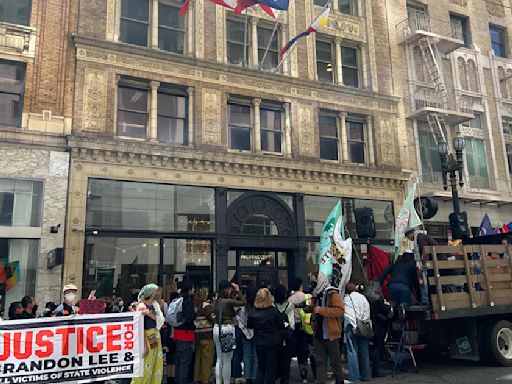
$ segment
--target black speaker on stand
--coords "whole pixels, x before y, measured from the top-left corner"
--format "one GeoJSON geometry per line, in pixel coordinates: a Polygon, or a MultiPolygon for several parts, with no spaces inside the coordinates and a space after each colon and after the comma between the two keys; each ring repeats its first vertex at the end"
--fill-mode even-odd
{"type": "Polygon", "coordinates": [[[354,209],[355,218],[356,222],[356,231],[359,239],[370,238],[376,238],[376,231],[373,212],[372,208],[363,207],[365,208],[358,208],[354,209]]]}

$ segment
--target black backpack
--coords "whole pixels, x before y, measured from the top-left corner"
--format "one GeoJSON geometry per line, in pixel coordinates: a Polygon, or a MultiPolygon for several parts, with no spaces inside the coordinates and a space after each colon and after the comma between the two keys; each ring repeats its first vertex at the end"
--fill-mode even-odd
{"type": "Polygon", "coordinates": [[[280,331],[282,340],[284,342],[287,344],[293,339],[293,330],[289,321],[288,314],[287,316],[286,312],[290,304],[288,302],[287,304],[283,311],[278,310],[280,315],[280,319],[285,325],[285,329],[284,329],[280,331]]]}

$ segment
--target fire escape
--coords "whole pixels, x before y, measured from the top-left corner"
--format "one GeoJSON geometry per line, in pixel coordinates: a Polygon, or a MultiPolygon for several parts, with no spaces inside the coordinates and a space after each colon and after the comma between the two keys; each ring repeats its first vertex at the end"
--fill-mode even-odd
{"type": "Polygon", "coordinates": [[[437,141],[447,141],[446,136],[449,131],[449,126],[460,124],[473,118],[472,106],[464,105],[462,100],[450,100],[446,86],[441,53],[446,55],[463,46],[464,42],[462,35],[452,28],[451,23],[431,18],[424,11],[409,12],[409,18],[397,25],[400,44],[419,47],[423,64],[429,76],[429,84],[411,83],[409,89],[410,93],[409,97],[407,118],[427,121],[429,129],[434,135],[437,141]]]}

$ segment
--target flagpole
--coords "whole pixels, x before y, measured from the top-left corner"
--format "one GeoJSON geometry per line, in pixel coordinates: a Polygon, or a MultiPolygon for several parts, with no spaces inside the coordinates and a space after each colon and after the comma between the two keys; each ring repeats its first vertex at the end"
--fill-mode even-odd
{"type": "Polygon", "coordinates": [[[247,67],[247,45],[248,35],[247,31],[248,21],[248,12],[246,7],[245,12],[245,19],[244,34],[244,38],[243,55],[244,53],[243,61],[244,67],[247,67]]]}
{"type": "Polygon", "coordinates": [[[283,12],[284,11],[279,11],[279,14],[277,18],[276,19],[273,31],[266,47],[261,63],[258,64],[260,70],[262,70],[265,59],[267,55],[274,36],[277,30],[280,19],[283,12]]]}

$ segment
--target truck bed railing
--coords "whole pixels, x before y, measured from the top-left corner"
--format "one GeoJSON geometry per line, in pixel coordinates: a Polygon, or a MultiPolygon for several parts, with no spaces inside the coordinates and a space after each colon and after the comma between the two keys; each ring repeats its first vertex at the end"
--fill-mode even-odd
{"type": "Polygon", "coordinates": [[[512,248],[504,245],[463,245],[461,246],[433,246],[425,247],[424,252],[428,274],[428,282],[431,301],[434,311],[445,311],[455,309],[468,309],[512,305],[512,258],[512,248]]]}

